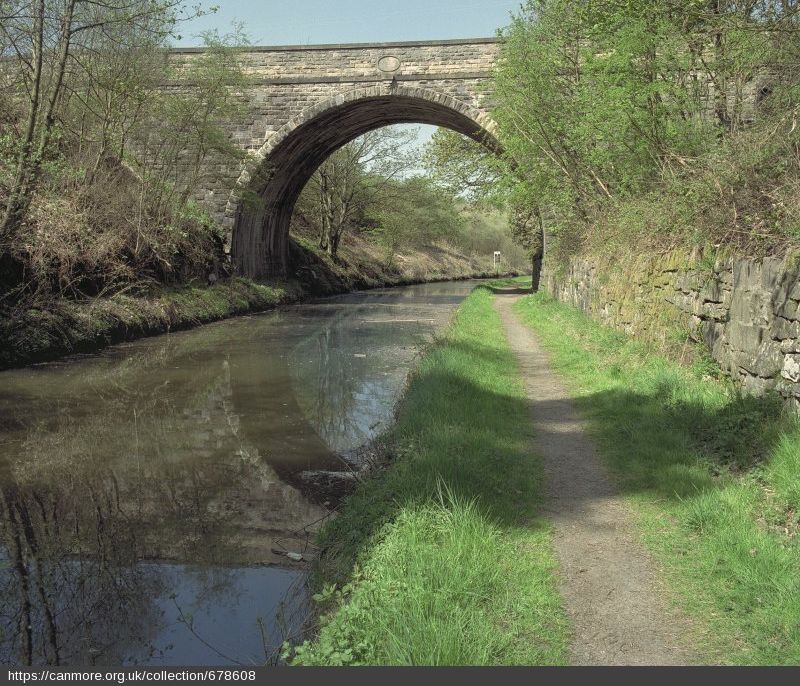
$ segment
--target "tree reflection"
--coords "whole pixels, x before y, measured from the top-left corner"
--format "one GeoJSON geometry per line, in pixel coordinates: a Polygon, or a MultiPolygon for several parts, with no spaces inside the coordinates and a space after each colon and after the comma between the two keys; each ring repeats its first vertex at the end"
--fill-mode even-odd
{"type": "Polygon", "coordinates": [[[294,378],[293,390],[307,420],[327,446],[334,451],[344,452],[365,444],[375,437],[377,429],[390,417],[408,368],[416,351],[430,335],[430,327],[414,322],[394,322],[385,314],[374,321],[375,314],[365,307],[362,316],[366,318],[354,326],[353,316],[332,318],[293,350],[291,370],[294,378]]]}
{"type": "Polygon", "coordinates": [[[0,651],[5,661],[23,664],[66,664],[81,659],[92,663],[110,656],[121,639],[146,644],[150,633],[156,625],[150,601],[159,591],[157,577],[134,565],[138,544],[135,527],[121,512],[114,482],[69,478],[63,474],[56,487],[20,482],[6,459],[2,459],[2,489],[3,545],[7,553],[8,566],[0,574],[0,651]],[[120,636],[120,618],[125,618],[124,627],[126,636],[120,636]]]}
{"type": "MultiPolygon", "coordinates": [[[[164,380],[159,373],[162,363],[133,365],[125,363],[81,380],[80,394],[16,402],[14,414],[2,417],[6,426],[0,464],[0,485],[2,532],[0,559],[0,660],[20,664],[120,663],[127,659],[146,659],[159,649],[151,642],[162,622],[156,599],[170,593],[166,585],[176,580],[141,561],[162,559],[224,565],[264,562],[272,537],[297,527],[297,516],[317,519],[326,511],[310,504],[293,487],[282,483],[241,431],[233,405],[228,361],[224,361],[164,380]],[[87,401],[87,385],[93,392],[87,401]]],[[[204,592],[222,594],[226,586],[219,580],[204,592]]]]}
{"type": "Polygon", "coordinates": [[[302,479],[303,470],[342,469],[342,462],[331,452],[356,447],[371,437],[377,425],[389,416],[420,339],[429,337],[429,325],[368,323],[379,300],[370,305],[349,305],[292,319],[281,329],[279,319],[244,320],[136,344],[135,354],[127,355],[124,347],[87,360],[3,374],[0,403],[0,661],[18,664],[112,664],[153,661],[164,647],[165,608],[172,593],[181,594],[181,602],[191,604],[197,596],[233,607],[262,598],[245,595],[261,577],[246,565],[288,562],[270,548],[290,549],[329,513],[302,479]],[[222,569],[207,579],[163,562],[222,569]],[[232,587],[238,587],[247,601],[236,598],[232,587]]]}

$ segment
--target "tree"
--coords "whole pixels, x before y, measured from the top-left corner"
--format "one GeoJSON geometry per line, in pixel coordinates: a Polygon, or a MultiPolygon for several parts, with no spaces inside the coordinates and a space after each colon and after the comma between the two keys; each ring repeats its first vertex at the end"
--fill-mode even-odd
{"type": "Polygon", "coordinates": [[[319,247],[335,258],[343,235],[362,221],[366,209],[386,191],[390,182],[414,168],[418,163],[417,152],[410,146],[416,137],[416,131],[392,127],[383,127],[369,132],[357,138],[333,153],[315,172],[302,192],[297,208],[300,215],[317,227],[319,247]]]}
{"type": "Polygon", "coordinates": [[[541,210],[533,195],[529,194],[514,164],[471,139],[446,129],[437,129],[427,147],[423,157],[427,171],[433,183],[454,198],[461,198],[474,205],[488,204],[504,211],[508,207],[508,226],[512,240],[525,251],[531,261],[534,291],[538,288],[542,265],[544,244],[541,210]]]}
{"type": "Polygon", "coordinates": [[[502,174],[506,171],[504,167],[502,158],[479,143],[452,130],[439,128],[434,133],[424,150],[423,157],[424,168],[435,184],[453,196],[463,197],[471,202],[493,201],[498,193],[502,174]]]}
{"type": "Polygon", "coordinates": [[[433,184],[430,178],[418,175],[407,178],[395,180],[387,184],[385,191],[380,198],[370,209],[369,217],[375,233],[385,248],[388,262],[392,262],[397,252],[404,247],[419,247],[425,244],[429,245],[438,239],[454,238],[458,233],[462,220],[453,197],[433,184]]]}
{"type": "Polygon", "coordinates": [[[215,269],[222,253],[222,234],[192,199],[211,163],[236,165],[243,154],[220,125],[224,119],[239,117],[246,104],[241,94],[247,85],[238,48],[247,42],[239,27],[225,36],[213,31],[202,35],[207,50],[181,60],[167,58],[167,42],[181,20],[191,15],[178,0],[90,0],[74,0],[70,9],[68,0],[48,0],[34,16],[25,3],[4,4],[0,45],[7,54],[0,75],[15,84],[16,93],[0,102],[3,130],[0,140],[0,203],[3,223],[0,235],[0,308],[34,300],[46,301],[51,293],[91,295],[104,291],[204,276],[215,269]]]}
{"type": "Polygon", "coordinates": [[[20,96],[24,97],[27,111],[16,156],[16,169],[0,224],[0,241],[6,243],[12,240],[28,208],[41,176],[42,167],[49,150],[59,118],[59,108],[74,90],[73,75],[83,73],[86,60],[97,48],[96,40],[106,43],[104,52],[129,48],[146,35],[157,44],[172,34],[177,23],[185,13],[182,0],[34,0],[28,3],[14,0],[3,2],[3,20],[0,26],[3,48],[15,57],[14,65],[19,69],[20,96]]]}
{"type": "Polygon", "coordinates": [[[535,197],[518,194],[511,202],[511,216],[509,220],[511,235],[515,243],[523,248],[531,261],[532,291],[538,291],[540,284],[546,241],[545,228],[541,206],[536,202],[535,197]]]}
{"type": "Polygon", "coordinates": [[[547,217],[548,237],[557,236],[559,244],[576,250],[598,226],[628,221],[639,224],[642,235],[677,235],[680,231],[702,236],[698,224],[716,221],[723,238],[714,242],[731,241],[731,231],[742,236],[756,224],[762,237],[766,226],[790,234],[798,220],[797,204],[793,174],[780,175],[789,167],[797,169],[796,124],[800,86],[797,68],[800,8],[795,0],[599,0],[577,3],[566,0],[530,0],[507,29],[495,81],[496,117],[509,163],[519,175],[523,207],[539,207],[538,218],[547,217]],[[663,225],[654,231],[654,216],[644,208],[666,199],[663,225]],[[750,227],[736,226],[748,215],[750,227]]]}
{"type": "Polygon", "coordinates": [[[240,25],[236,25],[231,33],[220,35],[216,30],[202,33],[205,50],[186,65],[168,68],[165,77],[177,82],[181,72],[191,83],[176,90],[153,89],[149,94],[150,104],[145,116],[139,117],[135,130],[136,142],[135,150],[131,151],[131,160],[142,174],[161,190],[151,189],[158,201],[168,206],[177,200],[179,207],[185,205],[202,180],[209,167],[206,163],[209,157],[215,157],[221,162],[240,161],[245,155],[221,126],[220,122],[240,117],[247,105],[240,94],[248,83],[238,50],[249,42],[240,25]]]}

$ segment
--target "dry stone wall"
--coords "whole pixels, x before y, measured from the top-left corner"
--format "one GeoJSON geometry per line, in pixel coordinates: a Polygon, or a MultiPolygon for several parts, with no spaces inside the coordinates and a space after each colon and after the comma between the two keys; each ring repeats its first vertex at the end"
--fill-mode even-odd
{"type": "Polygon", "coordinates": [[[565,270],[546,269],[542,280],[545,290],[558,300],[576,306],[600,321],[635,335],[664,338],[674,332],[686,331],[691,338],[708,346],[711,355],[725,372],[737,381],[745,392],[755,394],[776,391],[800,409],[800,267],[781,259],[725,259],[709,265],[674,254],[617,266],[598,267],[596,262],[583,259],[576,260],[565,270]]]}

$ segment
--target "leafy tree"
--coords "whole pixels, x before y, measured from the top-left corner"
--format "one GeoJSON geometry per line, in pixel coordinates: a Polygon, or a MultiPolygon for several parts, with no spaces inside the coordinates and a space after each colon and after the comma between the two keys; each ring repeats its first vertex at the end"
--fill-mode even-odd
{"type": "Polygon", "coordinates": [[[173,91],[160,89],[149,92],[151,104],[144,116],[139,118],[135,132],[136,144],[130,156],[136,167],[162,191],[156,195],[158,201],[167,205],[175,201],[178,188],[178,205],[184,206],[212,166],[206,163],[209,157],[225,161],[242,159],[244,154],[219,123],[241,117],[247,105],[239,94],[247,86],[248,78],[243,70],[238,48],[248,45],[248,39],[238,24],[231,33],[220,35],[216,30],[202,33],[205,50],[186,64],[178,67],[168,66],[165,76],[178,83],[181,75],[191,81],[190,85],[173,91]]]}
{"type": "Polygon", "coordinates": [[[453,196],[462,197],[474,203],[496,201],[502,175],[505,170],[501,159],[494,152],[477,142],[452,130],[439,128],[433,134],[423,153],[423,164],[427,174],[435,184],[453,196]]]}
{"type": "Polygon", "coordinates": [[[0,308],[22,307],[31,302],[47,303],[52,293],[81,295],[203,276],[217,269],[223,243],[215,226],[191,200],[210,164],[236,164],[243,154],[219,125],[224,118],[238,117],[245,106],[241,93],[247,84],[237,47],[247,42],[239,27],[226,36],[213,32],[203,35],[207,50],[181,60],[166,58],[165,49],[181,20],[199,13],[177,0],[49,0],[44,3],[4,2],[0,45],[5,57],[0,77],[15,86],[13,94],[0,100],[3,133],[0,137],[0,263],[0,308]]]}
{"type": "Polygon", "coordinates": [[[355,139],[330,155],[315,172],[304,189],[298,202],[297,211],[307,222],[317,227],[319,247],[336,257],[343,234],[363,224],[366,211],[386,190],[389,183],[415,167],[418,162],[417,153],[409,147],[416,135],[416,131],[392,127],[384,127],[369,132],[355,139]]]}
{"type": "MultiPolygon", "coordinates": [[[[786,108],[779,114],[776,105],[797,111],[797,58],[798,4],[790,0],[665,0],[594,0],[578,3],[561,0],[530,0],[504,33],[503,55],[496,73],[497,118],[504,147],[522,182],[522,193],[540,208],[539,217],[548,217],[549,236],[573,237],[573,246],[580,245],[580,235],[632,203],[674,194],[673,208],[680,208],[687,226],[706,220],[697,216],[698,201],[712,196],[708,189],[721,186],[719,171],[729,165],[743,172],[746,157],[760,158],[762,167],[733,178],[729,190],[720,191],[724,206],[760,185],[758,204],[778,206],[765,187],[764,160],[772,154],[786,161],[797,159],[786,139],[769,141],[766,131],[795,135],[786,108]],[[738,147],[739,162],[733,159],[731,145],[738,147]],[[741,145],[749,140],[750,152],[744,155],[741,145]]],[[[735,209],[732,220],[738,224],[743,212],[735,209]]]]}
{"type": "Polygon", "coordinates": [[[544,249],[542,216],[540,208],[533,195],[525,188],[525,178],[520,175],[513,163],[470,138],[446,129],[437,129],[427,147],[423,157],[428,174],[432,182],[454,198],[462,198],[474,205],[492,205],[496,211],[510,207],[508,224],[512,238],[525,252],[531,261],[534,289],[538,287],[544,249]]]}
{"type": "Polygon", "coordinates": [[[397,252],[404,247],[417,247],[434,242],[438,239],[454,238],[458,233],[462,219],[452,197],[434,185],[427,176],[413,176],[386,184],[385,191],[379,201],[370,209],[369,218],[374,226],[373,232],[385,247],[388,262],[392,262],[397,252]]]}
{"type": "Polygon", "coordinates": [[[72,73],[81,73],[87,55],[91,55],[98,35],[114,49],[126,49],[143,35],[162,41],[171,34],[183,11],[183,0],[36,0],[29,2],[7,0],[3,4],[3,18],[0,29],[4,51],[16,58],[12,63],[18,70],[20,88],[18,94],[25,99],[26,110],[16,157],[16,169],[0,223],[0,240],[6,242],[13,238],[29,206],[42,174],[42,168],[51,145],[59,118],[59,109],[72,89],[72,73]]]}

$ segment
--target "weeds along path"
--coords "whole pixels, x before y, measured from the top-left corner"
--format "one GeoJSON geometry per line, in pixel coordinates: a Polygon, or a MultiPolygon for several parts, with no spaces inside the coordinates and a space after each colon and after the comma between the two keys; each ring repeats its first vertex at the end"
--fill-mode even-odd
{"type": "Polygon", "coordinates": [[[570,650],[572,663],[582,665],[653,665],[688,664],[693,662],[693,655],[684,642],[690,628],[687,621],[669,609],[664,601],[657,568],[637,539],[628,509],[596,453],[565,387],[550,367],[549,360],[530,329],[522,323],[511,309],[517,296],[500,292],[495,300],[511,348],[517,358],[530,408],[534,431],[534,450],[543,457],[547,496],[544,514],[551,520],[554,530],[554,548],[560,565],[559,584],[565,607],[573,623],[573,639],[570,650]]]}

